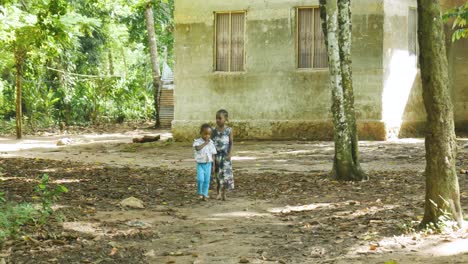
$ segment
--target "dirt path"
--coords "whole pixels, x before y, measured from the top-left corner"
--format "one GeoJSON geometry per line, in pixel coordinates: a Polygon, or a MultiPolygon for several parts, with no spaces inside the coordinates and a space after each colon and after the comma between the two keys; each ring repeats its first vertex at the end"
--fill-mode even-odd
{"type": "MultiPolygon", "coordinates": [[[[169,131],[136,130],[124,133],[72,135],[53,135],[45,137],[32,137],[17,141],[12,138],[0,138],[0,157],[16,157],[43,158],[57,160],[65,160],[105,164],[115,166],[130,166],[176,168],[193,168],[193,158],[190,143],[176,143],[171,141],[171,135],[169,131]],[[132,137],[161,134],[162,142],[139,144],[131,144],[132,137]],[[63,138],[70,139],[71,143],[65,146],[56,146],[57,141],[63,138]]],[[[263,141],[257,142],[247,141],[245,142],[235,142],[235,155],[233,159],[237,170],[253,172],[270,171],[298,172],[303,171],[320,171],[329,170],[333,155],[333,142],[279,141],[263,141]]],[[[392,142],[370,141],[361,141],[360,146],[362,167],[367,170],[402,170],[409,169],[422,171],[424,167],[424,145],[422,139],[406,139],[392,142]]],[[[468,139],[460,139],[460,148],[465,151],[468,147],[468,139]]]]}
{"type": "MultiPolygon", "coordinates": [[[[56,183],[65,184],[70,190],[60,203],[66,220],[44,235],[35,237],[39,244],[21,241],[11,242],[1,246],[0,255],[7,263],[241,263],[393,263],[468,263],[468,240],[464,231],[440,235],[408,232],[412,225],[421,220],[424,192],[424,148],[422,140],[408,140],[396,142],[360,142],[362,164],[371,177],[370,181],[358,183],[338,183],[327,178],[333,154],[333,145],[329,142],[236,142],[234,161],[237,189],[223,202],[211,199],[206,202],[198,201],[194,195],[194,169],[190,144],[171,142],[168,131],[133,131],[128,133],[72,136],[70,145],[59,147],[55,145],[60,136],[32,138],[19,142],[0,137],[0,190],[6,190],[8,198],[30,201],[37,175],[47,172],[56,183]],[[123,210],[117,203],[130,195],[145,201],[146,208],[141,210],[123,210]],[[163,133],[163,142],[140,144],[130,144],[132,136],[163,133]]],[[[458,169],[467,169],[468,141],[460,139],[458,169]]],[[[468,212],[468,176],[459,175],[463,209],[468,212]]]]}

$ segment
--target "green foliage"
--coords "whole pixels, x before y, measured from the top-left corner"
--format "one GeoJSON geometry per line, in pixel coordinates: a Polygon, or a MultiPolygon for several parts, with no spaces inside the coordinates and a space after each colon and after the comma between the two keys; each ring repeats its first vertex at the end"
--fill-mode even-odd
{"type": "Polygon", "coordinates": [[[411,234],[416,232],[419,222],[415,221],[409,221],[407,222],[406,222],[398,224],[398,228],[405,234],[411,234]]]}
{"type": "Polygon", "coordinates": [[[0,241],[10,237],[16,238],[21,232],[21,228],[25,225],[33,222],[37,214],[36,209],[30,204],[25,203],[23,204],[17,204],[17,205],[3,201],[0,204],[0,211],[2,212],[0,215],[0,241]]]}
{"type": "Polygon", "coordinates": [[[0,191],[0,241],[9,238],[15,238],[22,233],[23,227],[29,225],[40,227],[46,224],[50,216],[53,215],[54,211],[52,207],[62,194],[68,192],[68,189],[64,186],[58,184],[55,188],[51,188],[48,175],[44,174],[41,178],[40,182],[35,189],[37,197],[33,197],[40,202],[40,207],[38,208],[28,203],[22,203],[18,204],[7,201],[4,197],[4,193],[0,191]]]}
{"type": "MultiPolygon", "coordinates": [[[[448,233],[458,229],[457,223],[453,220],[453,217],[451,213],[443,208],[440,208],[434,201],[430,200],[431,203],[434,209],[434,210],[438,211],[439,216],[436,223],[431,223],[433,222],[428,223],[423,227],[423,231],[427,234],[444,233],[448,233]]],[[[449,206],[449,202],[441,197],[439,198],[443,199],[445,204],[449,206]]]]}
{"type": "Polygon", "coordinates": [[[38,224],[44,225],[49,217],[53,214],[54,210],[53,210],[52,206],[60,197],[64,193],[68,192],[68,190],[65,186],[61,185],[57,185],[55,188],[51,188],[49,182],[49,176],[45,173],[41,178],[41,182],[36,186],[35,191],[39,196],[34,198],[39,199],[41,206],[39,210],[40,216],[38,220],[38,224]]]}
{"type": "MultiPolygon", "coordinates": [[[[398,227],[401,229],[403,233],[407,234],[420,235],[427,235],[445,233],[450,233],[454,231],[459,229],[456,222],[454,221],[451,213],[441,208],[434,202],[431,199],[430,201],[433,206],[434,210],[438,211],[439,215],[438,219],[435,224],[431,222],[429,223],[425,223],[421,224],[420,222],[416,221],[410,221],[399,224],[398,227]]],[[[445,203],[449,203],[446,200],[445,203]]]]}
{"type": "MultiPolygon", "coordinates": [[[[130,1],[46,0],[19,1],[12,0],[4,3],[0,8],[0,25],[0,50],[5,51],[0,54],[0,117],[1,133],[12,131],[10,124],[15,120],[15,87],[16,75],[15,64],[23,64],[23,100],[22,104],[24,119],[27,129],[33,131],[39,128],[53,126],[62,121],[70,125],[129,120],[150,120],[154,114],[153,91],[146,29],[144,21],[144,11],[147,1],[139,0],[130,1]]],[[[173,65],[173,13],[174,5],[173,0],[153,0],[152,4],[155,16],[155,26],[161,59],[166,58],[169,65],[173,65]]]]}
{"type": "MultiPolygon", "coordinates": [[[[174,0],[155,0],[150,2],[155,10],[154,16],[155,22],[155,29],[157,37],[158,50],[160,58],[165,58],[166,54],[164,54],[166,48],[168,65],[173,66],[173,43],[174,41],[173,34],[175,26],[173,18],[174,8],[174,0]]],[[[130,40],[134,42],[143,43],[147,45],[148,41],[146,31],[144,12],[147,1],[137,1],[132,7],[133,12],[122,20],[129,25],[130,33],[130,40]]]]}
{"type": "Polygon", "coordinates": [[[468,22],[468,3],[466,3],[462,5],[454,8],[450,10],[443,15],[443,19],[446,21],[453,19],[452,29],[454,30],[454,31],[452,35],[452,40],[453,42],[457,40],[459,40],[463,38],[468,38],[468,30],[467,26],[468,22]]]}

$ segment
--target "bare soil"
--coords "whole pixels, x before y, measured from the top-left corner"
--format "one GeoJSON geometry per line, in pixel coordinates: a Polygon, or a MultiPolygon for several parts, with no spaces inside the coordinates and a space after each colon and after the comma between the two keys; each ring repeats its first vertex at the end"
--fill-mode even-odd
{"type": "MultiPolygon", "coordinates": [[[[228,194],[228,200],[224,202],[213,199],[204,202],[198,200],[195,194],[195,167],[190,143],[171,142],[169,131],[139,129],[110,133],[105,131],[80,134],[31,136],[20,141],[9,138],[0,138],[0,191],[5,191],[9,200],[33,202],[33,188],[38,182],[38,176],[46,172],[55,184],[65,185],[69,190],[58,202],[58,212],[64,215],[62,221],[53,221],[41,230],[30,230],[33,234],[21,239],[6,241],[1,245],[0,262],[11,263],[468,263],[468,242],[466,229],[434,235],[427,232],[413,232],[412,229],[422,217],[424,198],[424,142],[420,138],[388,142],[360,142],[361,162],[370,177],[370,181],[355,183],[332,181],[328,176],[333,156],[333,143],[300,141],[273,142],[261,141],[236,142],[233,160],[236,189],[228,194]],[[118,203],[131,195],[145,202],[145,209],[124,209],[118,203]],[[133,137],[162,134],[161,142],[139,144],[131,142],[133,137]],[[69,138],[66,146],[55,146],[60,138],[69,138]]],[[[468,140],[460,139],[457,165],[460,172],[468,168],[468,140]]],[[[463,209],[468,210],[468,175],[460,173],[459,177],[463,209]]]]}

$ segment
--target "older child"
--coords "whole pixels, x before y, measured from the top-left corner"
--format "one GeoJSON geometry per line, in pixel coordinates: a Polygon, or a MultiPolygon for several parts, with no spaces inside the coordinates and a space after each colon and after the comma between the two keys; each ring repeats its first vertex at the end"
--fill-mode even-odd
{"type": "Polygon", "coordinates": [[[217,152],[213,142],[210,138],[211,138],[212,130],[210,124],[203,124],[200,129],[201,138],[195,139],[193,144],[195,155],[195,159],[197,163],[197,192],[200,199],[205,200],[209,197],[208,194],[211,173],[212,171],[212,163],[214,160],[214,156],[217,152]]]}
{"type": "Polygon", "coordinates": [[[216,176],[217,186],[217,199],[226,200],[226,191],[234,189],[234,180],[233,176],[231,158],[233,146],[233,135],[232,128],[225,125],[228,121],[228,112],[223,109],[216,112],[216,122],[217,126],[213,132],[213,140],[215,144],[217,153],[215,156],[215,168],[212,169],[216,176]]]}

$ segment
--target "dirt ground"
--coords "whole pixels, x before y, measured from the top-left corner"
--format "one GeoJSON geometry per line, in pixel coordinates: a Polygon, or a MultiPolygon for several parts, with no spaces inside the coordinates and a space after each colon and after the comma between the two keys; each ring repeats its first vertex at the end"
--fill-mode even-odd
{"type": "MultiPolygon", "coordinates": [[[[224,202],[213,199],[203,202],[195,198],[195,167],[190,143],[172,142],[169,131],[134,129],[125,131],[76,134],[45,134],[41,136],[29,136],[20,141],[0,136],[0,191],[4,191],[11,200],[32,202],[33,189],[40,175],[47,172],[54,183],[64,184],[69,190],[59,201],[59,211],[65,219],[36,232],[34,236],[3,243],[0,248],[0,263],[449,263],[468,263],[468,236],[465,229],[455,232],[433,235],[423,232],[412,232],[411,227],[421,219],[424,197],[424,142],[420,139],[410,139],[390,142],[360,142],[361,163],[370,177],[369,181],[357,183],[339,183],[328,178],[333,156],[333,144],[328,142],[290,141],[283,142],[257,141],[235,142],[233,162],[236,188],[224,202]],[[133,196],[145,202],[145,209],[124,209],[118,205],[122,199],[133,196]],[[138,144],[130,143],[134,136],[162,134],[161,142],[138,144]],[[56,146],[57,141],[66,137],[66,146],[56,146]]],[[[458,170],[468,169],[468,139],[459,139],[458,170]]],[[[462,206],[468,213],[468,174],[459,174],[462,206]]]]}

